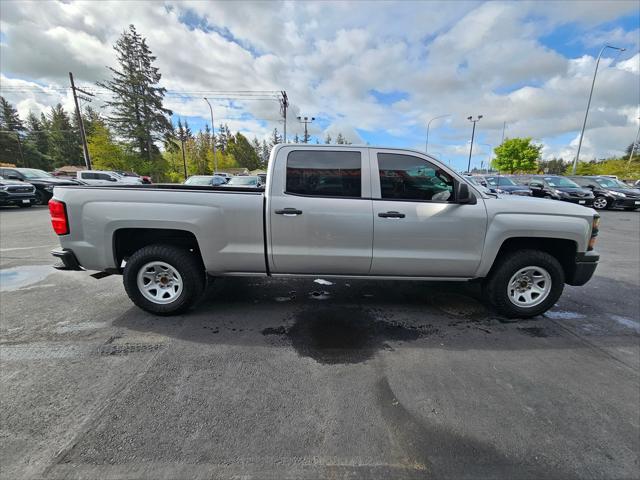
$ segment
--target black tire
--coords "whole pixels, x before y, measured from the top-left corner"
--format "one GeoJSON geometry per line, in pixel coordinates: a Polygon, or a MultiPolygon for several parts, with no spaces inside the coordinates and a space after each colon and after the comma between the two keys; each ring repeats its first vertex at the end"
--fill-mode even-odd
{"type": "Polygon", "coordinates": [[[509,318],[530,318],[545,312],[553,306],[562,294],[564,286],[564,270],[556,258],[549,254],[538,250],[519,250],[506,254],[492,270],[483,283],[483,290],[485,298],[497,312],[509,318]],[[525,308],[514,304],[508,296],[508,285],[511,278],[518,271],[528,266],[541,267],[549,273],[551,280],[551,288],[546,299],[537,305],[525,308]]]}
{"type": "Polygon", "coordinates": [[[35,194],[38,206],[39,205],[48,205],[48,199],[46,195],[41,191],[40,190],[36,190],[35,194]]]}
{"type": "Polygon", "coordinates": [[[190,308],[200,297],[204,291],[206,284],[206,277],[204,268],[199,259],[191,252],[187,250],[168,245],[157,244],[144,247],[133,254],[127,261],[123,274],[123,281],[126,292],[135,305],[146,311],[157,315],[166,316],[180,314],[190,308]],[[137,278],[141,268],[153,261],[164,262],[177,271],[182,279],[182,291],[176,299],[170,303],[158,304],[144,297],[138,286],[137,278]]]}
{"type": "Polygon", "coordinates": [[[594,199],[593,208],[597,210],[601,210],[610,209],[612,204],[611,200],[605,197],[600,195],[601,196],[598,196],[594,199]],[[605,205],[601,207],[602,203],[602,199],[603,200],[605,201],[605,205]]]}

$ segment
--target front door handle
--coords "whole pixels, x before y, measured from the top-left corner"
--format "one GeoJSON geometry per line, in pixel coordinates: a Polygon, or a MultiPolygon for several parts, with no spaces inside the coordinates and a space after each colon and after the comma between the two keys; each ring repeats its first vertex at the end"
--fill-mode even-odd
{"type": "Polygon", "coordinates": [[[391,211],[387,212],[379,213],[378,216],[382,218],[396,218],[400,219],[401,218],[405,218],[405,214],[395,211],[391,211]]]}
{"type": "Polygon", "coordinates": [[[300,210],[293,208],[286,208],[284,209],[275,211],[275,214],[287,216],[297,216],[302,214],[303,212],[300,210]]]}

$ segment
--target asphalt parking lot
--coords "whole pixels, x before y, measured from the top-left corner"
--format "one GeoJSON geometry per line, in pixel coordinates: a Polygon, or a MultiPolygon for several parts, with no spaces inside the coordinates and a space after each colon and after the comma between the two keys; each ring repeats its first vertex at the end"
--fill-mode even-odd
{"type": "Polygon", "coordinates": [[[227,279],[215,282],[197,308],[182,317],[162,318],[143,313],[130,303],[117,276],[96,280],[84,272],[54,272],[49,250],[57,244],[44,206],[25,210],[0,208],[0,375],[0,477],[5,478],[255,478],[259,479],[372,478],[613,478],[640,477],[640,212],[603,211],[599,245],[602,260],[593,280],[584,287],[567,287],[558,305],[544,316],[526,321],[506,321],[485,308],[475,287],[402,282],[285,280],[227,279]]]}

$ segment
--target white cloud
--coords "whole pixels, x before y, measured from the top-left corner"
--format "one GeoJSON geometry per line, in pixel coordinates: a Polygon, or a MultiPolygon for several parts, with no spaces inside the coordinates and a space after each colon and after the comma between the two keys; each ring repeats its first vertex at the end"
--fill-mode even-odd
{"type": "MultiPolygon", "coordinates": [[[[190,97],[167,96],[166,103],[177,115],[209,119],[209,109],[202,99],[205,91],[286,90],[291,102],[288,130],[292,135],[303,131],[294,117],[301,113],[322,118],[321,124],[311,124],[313,135],[344,133],[353,142],[363,141],[360,134],[401,139],[409,146],[421,144],[427,120],[442,113],[452,114],[446,125],[432,124],[434,148],[464,158],[470,127],[467,115],[484,114],[477,131],[483,142],[498,144],[506,120],[508,136],[525,135],[555,143],[559,137],[578,134],[596,61],[590,54],[568,59],[540,39],[562,25],[580,25],[591,34],[578,40],[590,47],[605,39],[637,47],[638,30],[598,26],[637,11],[635,2],[410,2],[181,2],[169,0],[162,2],[14,2],[2,4],[0,59],[3,85],[13,86],[2,93],[18,106],[21,116],[30,109],[40,111],[60,101],[70,109],[69,93],[36,85],[68,86],[68,72],[72,70],[81,85],[90,85],[109,76],[106,67],[115,63],[112,45],[130,22],[147,38],[163,77],[163,85],[172,91],[193,92],[190,97]],[[371,92],[402,92],[404,99],[391,103],[380,103],[371,92]],[[22,92],[17,82],[28,82],[22,92]]],[[[601,62],[583,149],[586,155],[602,156],[621,151],[635,136],[639,91],[640,55],[629,53],[616,62],[606,56],[601,62]]],[[[263,137],[276,126],[282,132],[277,101],[238,101],[214,100],[216,124],[222,121],[251,135],[263,137]]],[[[571,144],[564,147],[545,147],[550,154],[574,148],[571,144]]]]}

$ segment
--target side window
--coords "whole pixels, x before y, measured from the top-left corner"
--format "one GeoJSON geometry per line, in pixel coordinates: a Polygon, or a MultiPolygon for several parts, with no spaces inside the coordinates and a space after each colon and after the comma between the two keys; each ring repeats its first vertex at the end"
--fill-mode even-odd
{"type": "Polygon", "coordinates": [[[342,197],[361,197],[361,153],[349,151],[322,151],[301,150],[289,152],[287,159],[286,193],[315,196],[342,197]]]}
{"type": "Polygon", "coordinates": [[[96,173],[98,174],[94,174],[96,179],[109,181],[113,178],[109,175],[104,173],[96,173]]]}
{"type": "Polygon", "coordinates": [[[382,199],[413,200],[438,201],[447,201],[453,199],[454,182],[452,177],[436,166],[427,161],[417,157],[409,155],[384,153],[378,153],[378,161],[382,199]]]}

